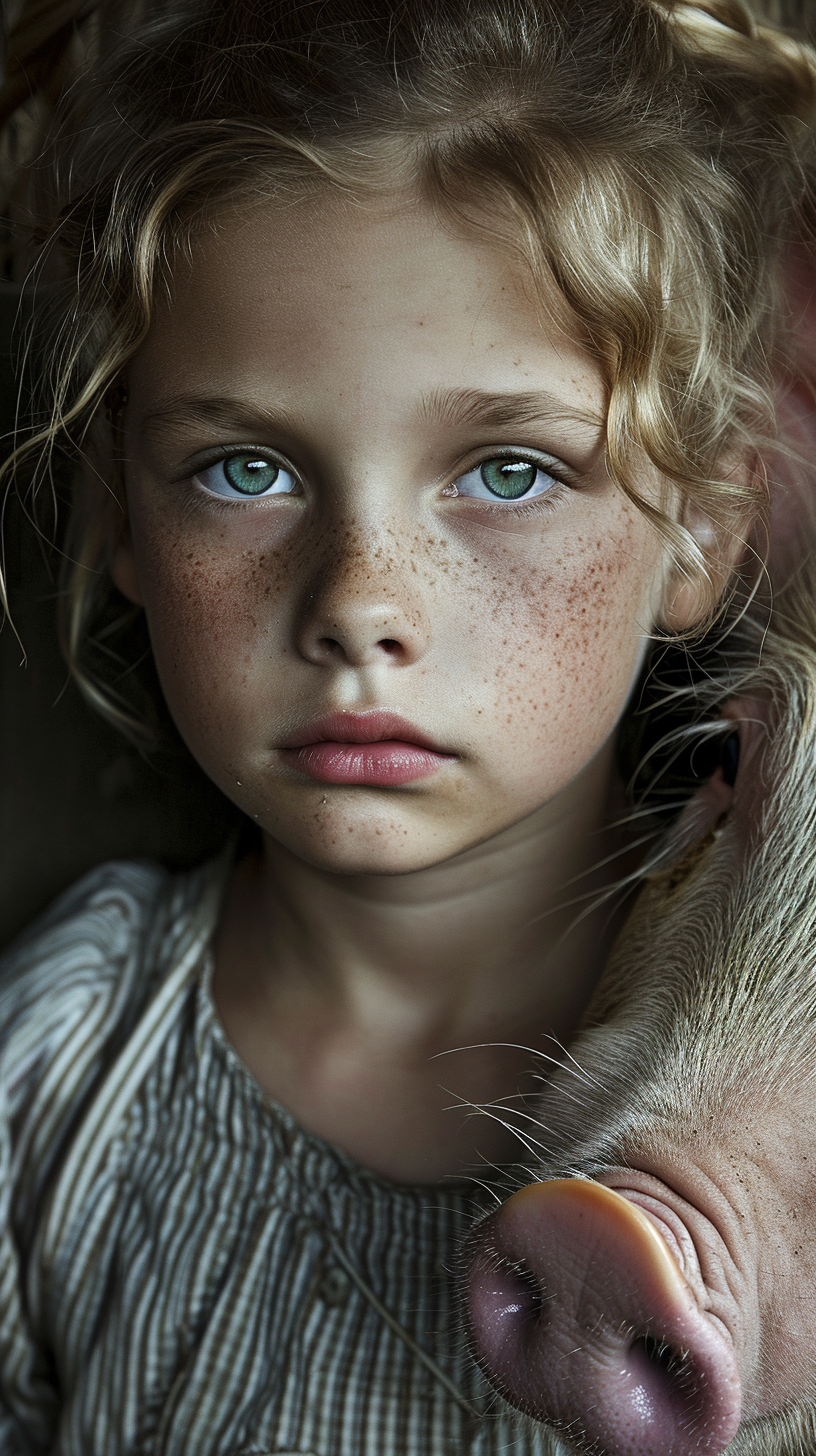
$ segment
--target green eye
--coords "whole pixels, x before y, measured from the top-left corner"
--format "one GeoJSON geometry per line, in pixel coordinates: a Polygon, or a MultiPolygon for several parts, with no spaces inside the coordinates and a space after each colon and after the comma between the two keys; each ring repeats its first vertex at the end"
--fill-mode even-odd
{"type": "Polygon", "coordinates": [[[502,501],[510,505],[523,500],[528,502],[553,492],[557,495],[562,487],[558,476],[551,474],[548,465],[515,452],[489,457],[452,482],[453,489],[446,489],[442,494],[467,497],[484,501],[502,501]]]}
{"type": "Polygon", "coordinates": [[[498,457],[485,461],[480,468],[481,479],[490,492],[504,499],[513,500],[518,499],[526,494],[534,484],[539,467],[532,462],[498,457]]]}
{"type": "Polygon", "coordinates": [[[274,486],[281,472],[277,465],[266,459],[248,454],[229,456],[223,462],[223,471],[228,482],[237,490],[243,494],[252,496],[261,494],[274,486]]]}

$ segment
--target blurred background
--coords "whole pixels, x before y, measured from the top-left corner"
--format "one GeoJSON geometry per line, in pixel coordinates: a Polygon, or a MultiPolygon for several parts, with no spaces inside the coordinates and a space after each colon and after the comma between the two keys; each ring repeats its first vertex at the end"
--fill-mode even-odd
{"type": "MultiPolygon", "coordinates": [[[[60,892],[91,866],[110,858],[148,856],[178,867],[195,863],[220,849],[236,814],[178,743],[147,760],[88,706],[68,676],[58,645],[56,611],[60,556],[47,539],[59,534],[60,521],[42,520],[43,536],[34,527],[14,494],[5,502],[3,544],[13,621],[0,627],[0,946],[60,892]]],[[[27,383],[17,365],[20,329],[25,313],[25,169],[63,87],[88,47],[103,51],[118,42],[125,18],[133,26],[158,6],[75,0],[7,0],[1,20],[3,81],[0,94],[0,452],[8,448],[19,404],[24,419],[27,383]]]]}
{"type": "MultiPolygon", "coordinates": [[[[147,760],[91,710],[69,678],[58,647],[56,615],[60,554],[48,538],[59,537],[59,521],[42,522],[42,534],[30,523],[23,502],[11,495],[4,508],[3,550],[14,621],[0,628],[0,946],[91,865],[113,857],[149,856],[173,866],[193,864],[218,850],[235,820],[235,812],[177,743],[147,760]]],[[[25,318],[26,165],[36,155],[37,141],[61,93],[88,48],[100,53],[117,43],[125,26],[138,26],[146,16],[169,7],[173,0],[101,0],[4,0],[0,34],[0,452],[8,449],[19,406],[24,421],[28,383],[16,366],[20,320],[25,318]]],[[[816,0],[769,0],[756,8],[773,20],[816,37],[816,0]]]]}

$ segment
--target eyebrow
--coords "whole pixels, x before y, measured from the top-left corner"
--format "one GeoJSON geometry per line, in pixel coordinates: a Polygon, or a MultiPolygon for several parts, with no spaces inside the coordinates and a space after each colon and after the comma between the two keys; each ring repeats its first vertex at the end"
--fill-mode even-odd
{"type": "Polygon", "coordinates": [[[577,421],[599,429],[603,427],[603,416],[594,411],[568,406],[564,399],[546,391],[498,392],[467,388],[451,388],[435,391],[424,397],[420,412],[421,418],[429,424],[446,423],[455,426],[478,426],[500,430],[538,423],[552,424],[577,421]]]}
{"type": "MultiPolygon", "coordinates": [[[[456,428],[476,427],[499,430],[521,427],[535,423],[553,424],[576,421],[596,429],[603,428],[603,417],[595,411],[568,406],[564,399],[546,391],[489,391],[472,388],[435,389],[421,398],[418,414],[421,421],[430,426],[443,424],[456,428]]],[[[259,428],[296,434],[305,429],[305,422],[289,411],[257,405],[248,406],[245,401],[229,397],[188,395],[174,398],[143,416],[140,427],[151,434],[165,434],[186,427],[205,427],[226,432],[246,431],[247,440],[259,428]]]]}
{"type": "Polygon", "coordinates": [[[174,397],[158,408],[148,412],[141,418],[140,427],[152,434],[165,434],[184,427],[210,427],[230,434],[238,430],[247,430],[247,439],[260,427],[273,430],[284,430],[294,433],[303,423],[287,411],[254,405],[249,406],[243,401],[231,397],[190,395],[174,397]]]}

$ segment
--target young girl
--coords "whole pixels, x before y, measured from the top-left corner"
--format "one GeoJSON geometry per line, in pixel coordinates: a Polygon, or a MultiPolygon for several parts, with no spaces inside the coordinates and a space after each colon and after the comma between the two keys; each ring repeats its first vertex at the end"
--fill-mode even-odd
{"type": "Polygon", "coordinates": [[[241,812],[245,830],[218,861],[181,876],[147,862],[106,864],[69,892],[7,955],[2,981],[2,1303],[0,1307],[0,1452],[383,1456],[562,1451],[565,1443],[499,1402],[470,1357],[455,1285],[457,1249],[496,1170],[525,1156],[500,1107],[530,1089],[533,1055],[570,1039],[602,967],[610,927],[566,902],[606,888],[620,873],[610,822],[625,805],[616,774],[615,735],[654,630],[688,635],[713,617],[764,497],[762,454],[773,432],[770,387],[794,358],[780,280],[786,243],[804,233],[816,69],[808,49],[754,22],[739,0],[690,5],[634,0],[298,0],[209,0],[138,27],[112,62],[74,87],[46,186],[50,417],[27,449],[42,462],[56,446],[77,462],[65,631],[72,668],[97,706],[124,723],[127,707],[94,668],[93,634],[128,602],[143,611],[166,706],[197,761],[241,812]]]}

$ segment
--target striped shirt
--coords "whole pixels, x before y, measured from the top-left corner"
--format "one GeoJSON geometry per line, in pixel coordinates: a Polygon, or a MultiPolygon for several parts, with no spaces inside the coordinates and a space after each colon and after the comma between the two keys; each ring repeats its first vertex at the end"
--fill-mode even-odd
{"type": "Polygon", "coordinates": [[[469,1354],[454,1278],[459,1239],[483,1205],[475,1184],[419,1189],[384,1180],[302,1128],[263,1092],[225,1040],[209,992],[210,943],[224,879],[223,863],[175,876],[153,864],[104,865],[64,896],[5,956],[0,983],[0,1456],[261,1456],[443,1456],[447,1453],[565,1456],[566,1447],[552,1434],[512,1411],[492,1392],[469,1354]]]}

